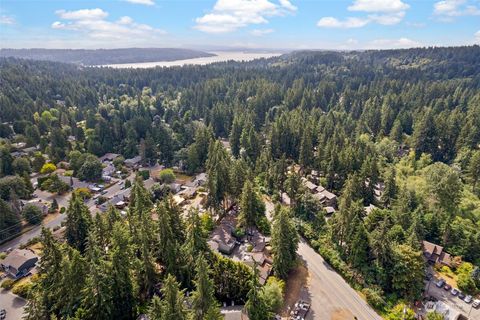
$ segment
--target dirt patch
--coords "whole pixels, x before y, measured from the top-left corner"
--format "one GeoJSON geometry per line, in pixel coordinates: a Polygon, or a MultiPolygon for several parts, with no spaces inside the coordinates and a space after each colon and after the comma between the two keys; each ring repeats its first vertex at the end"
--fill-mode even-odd
{"type": "Polygon", "coordinates": [[[54,213],[51,213],[47,214],[43,220],[43,223],[46,224],[58,217],[61,214],[58,211],[54,213]]]}
{"type": "Polygon", "coordinates": [[[349,320],[354,319],[353,316],[353,315],[349,310],[343,309],[339,309],[341,310],[336,310],[332,313],[331,318],[331,320],[349,320]]]}
{"type": "Polygon", "coordinates": [[[300,298],[302,290],[307,284],[308,278],[308,270],[303,264],[299,264],[296,268],[291,271],[288,278],[285,289],[285,298],[284,307],[281,312],[282,316],[288,316],[288,307],[292,307],[300,298]]]}

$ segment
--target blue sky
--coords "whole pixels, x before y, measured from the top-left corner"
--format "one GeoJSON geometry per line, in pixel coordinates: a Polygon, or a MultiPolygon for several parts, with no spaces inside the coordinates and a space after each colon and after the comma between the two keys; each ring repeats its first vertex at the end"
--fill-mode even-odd
{"type": "Polygon", "coordinates": [[[279,49],[373,49],[427,46],[468,45],[480,43],[480,0],[292,0],[110,0],[90,1],[68,0],[0,0],[0,47],[19,48],[43,47],[50,48],[104,48],[137,47],[179,47],[208,49],[233,47],[279,49]]]}

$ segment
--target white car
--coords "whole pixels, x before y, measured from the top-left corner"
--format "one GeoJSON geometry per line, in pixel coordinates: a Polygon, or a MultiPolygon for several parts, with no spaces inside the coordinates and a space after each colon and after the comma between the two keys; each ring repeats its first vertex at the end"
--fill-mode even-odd
{"type": "Polygon", "coordinates": [[[473,297],[471,295],[467,295],[464,299],[465,302],[468,303],[472,302],[473,297]]]}
{"type": "Polygon", "coordinates": [[[475,308],[479,308],[480,306],[480,300],[476,299],[475,301],[474,299],[472,306],[475,308]]]}

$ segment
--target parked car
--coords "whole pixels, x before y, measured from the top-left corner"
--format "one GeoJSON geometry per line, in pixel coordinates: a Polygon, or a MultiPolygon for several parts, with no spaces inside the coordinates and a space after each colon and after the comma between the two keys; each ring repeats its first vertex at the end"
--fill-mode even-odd
{"type": "Polygon", "coordinates": [[[465,302],[467,303],[471,303],[473,299],[474,298],[470,295],[467,295],[464,299],[465,302]]]}
{"type": "Polygon", "coordinates": [[[472,306],[475,308],[480,308],[480,300],[476,299],[475,301],[474,299],[472,306]]]}
{"type": "Polygon", "coordinates": [[[425,278],[427,280],[431,280],[433,278],[433,274],[432,273],[428,273],[425,278]]]}
{"type": "Polygon", "coordinates": [[[462,300],[467,296],[463,293],[461,292],[458,293],[458,298],[460,298],[462,300]]]}
{"type": "Polygon", "coordinates": [[[0,312],[0,319],[5,319],[6,317],[6,311],[5,309],[1,309],[0,312]]]}
{"type": "Polygon", "coordinates": [[[452,289],[451,285],[447,284],[444,286],[444,290],[446,291],[450,291],[452,289]]]}
{"type": "Polygon", "coordinates": [[[436,283],[436,285],[438,288],[442,288],[445,284],[446,283],[445,280],[441,279],[436,283]]]}
{"type": "Polygon", "coordinates": [[[458,289],[454,288],[451,290],[451,294],[454,296],[455,296],[459,293],[458,289]]]}

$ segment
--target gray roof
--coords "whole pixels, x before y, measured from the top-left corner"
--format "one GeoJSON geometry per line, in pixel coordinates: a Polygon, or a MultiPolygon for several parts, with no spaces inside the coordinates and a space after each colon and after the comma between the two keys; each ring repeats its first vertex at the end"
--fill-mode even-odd
{"type": "Polygon", "coordinates": [[[33,253],[32,251],[25,249],[14,249],[5,259],[1,261],[1,265],[12,267],[16,269],[17,270],[26,262],[32,259],[35,259],[35,262],[38,261],[38,256],[33,253]]]}

